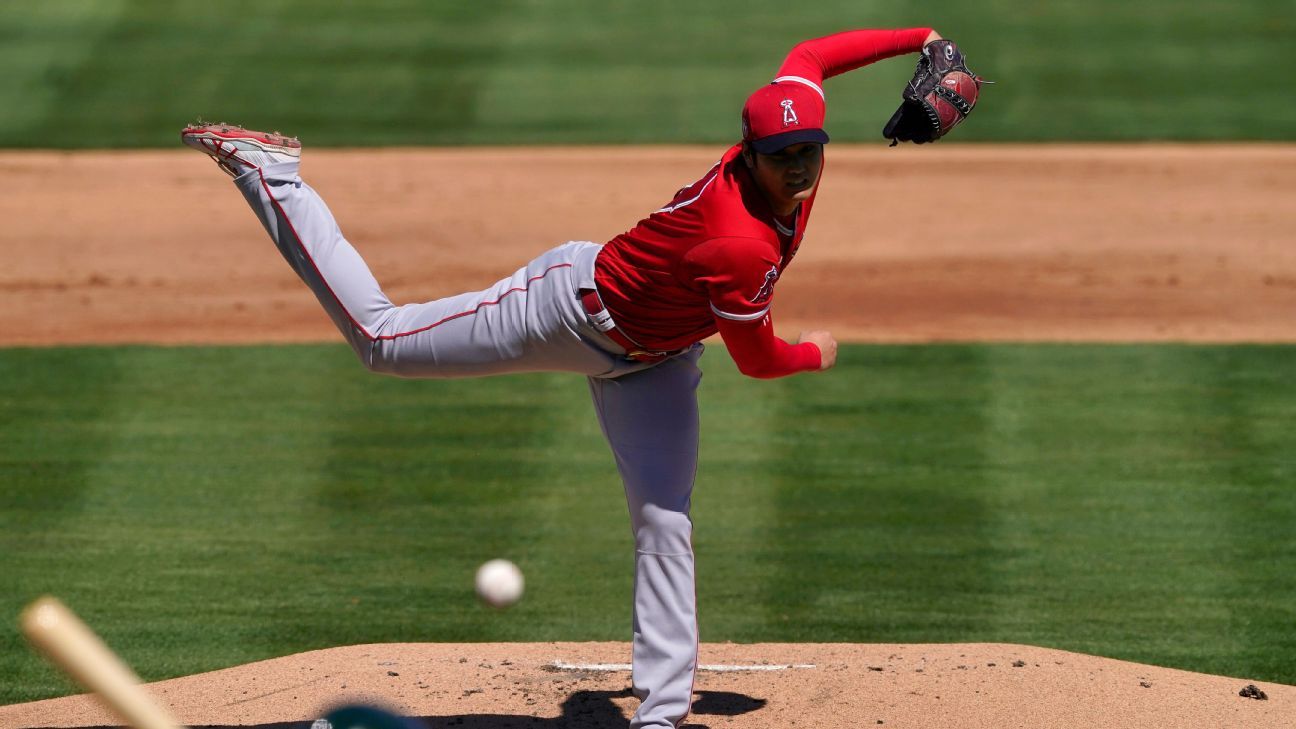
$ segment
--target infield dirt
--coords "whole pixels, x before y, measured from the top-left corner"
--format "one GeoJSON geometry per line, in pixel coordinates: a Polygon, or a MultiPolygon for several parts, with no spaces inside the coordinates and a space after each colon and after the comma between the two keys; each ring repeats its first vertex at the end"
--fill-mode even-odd
{"type": "MultiPolygon", "coordinates": [[[[846,341],[1296,341],[1296,211],[1287,182],[1296,178],[1296,145],[847,147],[833,145],[828,153],[823,187],[800,254],[777,286],[774,325],[787,338],[804,328],[827,328],[846,341]]],[[[175,152],[93,153],[14,152],[0,156],[7,192],[0,200],[5,225],[0,293],[0,344],[337,341],[337,334],[307,290],[290,272],[227,177],[199,153],[175,152]]],[[[329,202],[345,234],[359,248],[395,303],[421,301],[488,286],[546,248],[568,240],[605,241],[634,224],[708,169],[722,150],[714,148],[515,148],[312,150],[307,139],[302,174],[329,202]]]]}
{"type": "MultiPolygon", "coordinates": [[[[845,341],[1099,341],[1296,342],[1296,211],[1287,182],[1296,178],[1296,145],[842,147],[829,149],[825,182],[804,246],[776,291],[776,326],[788,338],[801,328],[828,328],[845,341]]],[[[0,155],[6,191],[0,202],[6,225],[0,241],[0,344],[337,342],[338,336],[305,287],[293,277],[226,176],[196,153],[179,151],[119,153],[16,152],[0,155]]],[[[1003,645],[705,645],[701,662],[738,665],[803,664],[814,668],[701,672],[693,727],[1197,727],[1288,727],[1296,725],[1296,688],[1260,683],[1266,702],[1237,695],[1249,682],[1030,647],[1003,645]]],[[[624,148],[311,150],[308,143],[302,168],[397,304],[485,287],[545,248],[570,239],[604,241],[627,228],[705,171],[722,151],[714,148],[624,148]]],[[[627,670],[557,669],[553,663],[619,663],[628,660],[627,644],[400,645],[340,647],[161,682],[154,689],[191,725],[307,726],[332,702],[375,697],[436,727],[617,727],[632,708],[627,670]]],[[[0,727],[103,725],[114,720],[85,697],[0,707],[0,727]]]]}
{"type": "MultiPolygon", "coordinates": [[[[1232,727],[1252,729],[1292,727],[1296,687],[1260,683],[1265,701],[1238,695],[1250,682],[1031,647],[995,644],[913,645],[787,644],[703,644],[693,713],[686,727],[801,727],[831,729],[874,727],[977,729],[1084,727],[1232,727]]],[[[153,684],[150,689],[188,726],[251,726],[303,729],[340,702],[374,702],[406,716],[423,718],[431,729],[454,726],[469,729],[620,729],[637,703],[629,692],[628,647],[620,643],[545,643],[541,644],[398,644],[366,645],[311,652],[153,684]]],[[[77,727],[111,725],[114,718],[86,696],[0,707],[0,727],[77,727]]]]}

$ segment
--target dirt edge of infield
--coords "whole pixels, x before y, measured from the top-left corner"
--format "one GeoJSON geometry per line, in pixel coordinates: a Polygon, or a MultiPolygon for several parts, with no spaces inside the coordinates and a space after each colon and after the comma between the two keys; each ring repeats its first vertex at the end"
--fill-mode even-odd
{"type": "MultiPolygon", "coordinates": [[[[690,727],[962,727],[970,729],[1018,726],[1145,728],[1172,726],[1290,727],[1296,714],[1296,687],[1171,669],[1045,648],[1006,644],[764,644],[703,644],[690,727]],[[1264,701],[1239,695],[1250,684],[1268,696],[1264,701]]],[[[628,643],[369,644],[312,651],[149,684],[149,689],[187,725],[307,729],[330,708],[343,703],[374,703],[437,727],[557,727],[601,729],[622,726],[638,701],[631,695],[628,643]]],[[[92,697],[82,695],[0,707],[0,727],[98,727],[118,724],[92,697]]]]}

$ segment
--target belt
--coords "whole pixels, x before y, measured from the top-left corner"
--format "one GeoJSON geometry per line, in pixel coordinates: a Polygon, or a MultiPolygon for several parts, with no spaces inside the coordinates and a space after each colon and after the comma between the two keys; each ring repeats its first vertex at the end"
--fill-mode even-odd
{"type": "Polygon", "coordinates": [[[646,350],[625,334],[618,328],[595,289],[580,289],[579,296],[583,306],[590,318],[592,324],[602,333],[625,350],[625,358],[632,361],[649,363],[658,362],[681,353],[685,350],[659,351],[646,350]]]}

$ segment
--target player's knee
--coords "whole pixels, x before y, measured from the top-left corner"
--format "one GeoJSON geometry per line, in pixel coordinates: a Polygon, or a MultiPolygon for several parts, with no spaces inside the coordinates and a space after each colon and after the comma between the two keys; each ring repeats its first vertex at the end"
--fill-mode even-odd
{"type": "Polygon", "coordinates": [[[358,328],[353,328],[349,330],[343,329],[344,337],[359,361],[368,371],[381,374],[393,374],[394,364],[386,347],[382,347],[382,342],[377,342],[369,337],[366,333],[358,328]]]}
{"type": "Polygon", "coordinates": [[[359,362],[370,372],[382,374],[385,366],[381,358],[376,356],[372,349],[366,346],[359,344],[354,344],[353,350],[359,362]]]}
{"type": "Polygon", "coordinates": [[[383,374],[390,375],[395,374],[395,366],[393,362],[384,358],[371,356],[367,357],[362,355],[360,358],[368,371],[378,374],[383,374]]]}
{"type": "Polygon", "coordinates": [[[679,554],[691,552],[691,539],[692,523],[687,513],[672,510],[652,505],[646,505],[635,522],[634,529],[636,549],[642,551],[666,554],[679,554]]]}
{"type": "Polygon", "coordinates": [[[411,376],[404,369],[396,357],[387,357],[380,350],[368,348],[364,346],[358,346],[355,350],[355,354],[365,369],[376,375],[387,375],[395,377],[404,377],[411,376]]]}
{"type": "Polygon", "coordinates": [[[366,342],[357,345],[353,348],[359,360],[368,371],[378,374],[391,375],[396,375],[400,374],[397,360],[383,347],[375,347],[370,343],[366,342]]]}

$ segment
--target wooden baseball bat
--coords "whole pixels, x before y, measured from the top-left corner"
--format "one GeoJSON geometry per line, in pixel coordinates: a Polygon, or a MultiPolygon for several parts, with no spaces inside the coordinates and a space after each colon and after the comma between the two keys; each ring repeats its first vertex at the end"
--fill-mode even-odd
{"type": "Polygon", "coordinates": [[[57,599],[47,596],[36,600],[23,611],[20,620],[22,630],[29,640],[53,662],[84,687],[93,692],[124,721],[135,729],[181,729],[180,725],[143,689],[137,676],[116,654],[73,613],[57,599]]]}

